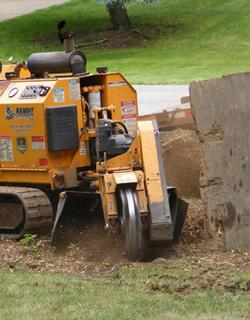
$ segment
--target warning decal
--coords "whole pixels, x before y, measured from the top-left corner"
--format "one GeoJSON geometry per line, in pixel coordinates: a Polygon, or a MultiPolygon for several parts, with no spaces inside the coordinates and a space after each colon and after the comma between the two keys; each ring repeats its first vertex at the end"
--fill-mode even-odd
{"type": "Polygon", "coordinates": [[[87,147],[85,141],[81,141],[80,144],[80,149],[79,147],[80,153],[81,157],[82,155],[86,155],[87,153],[87,147]]]}
{"type": "Polygon", "coordinates": [[[0,136],[0,161],[14,161],[13,151],[13,147],[12,138],[9,136],[0,136]]]}
{"type": "Polygon", "coordinates": [[[45,148],[45,141],[44,136],[31,136],[31,142],[33,151],[34,150],[44,150],[45,148]]]}
{"type": "Polygon", "coordinates": [[[53,91],[53,98],[55,103],[63,102],[65,101],[65,97],[64,90],[63,88],[54,88],[53,91]]]}
{"type": "Polygon", "coordinates": [[[70,80],[69,81],[69,85],[70,99],[73,100],[79,100],[81,98],[80,91],[80,85],[78,80],[74,79],[70,80]]]}
{"type": "Polygon", "coordinates": [[[38,161],[39,166],[48,166],[48,160],[45,158],[39,158],[38,161]]]}
{"type": "Polygon", "coordinates": [[[121,118],[123,123],[124,123],[128,130],[129,134],[134,135],[136,132],[136,102],[133,100],[129,100],[125,101],[122,101],[121,104],[121,118]]]}

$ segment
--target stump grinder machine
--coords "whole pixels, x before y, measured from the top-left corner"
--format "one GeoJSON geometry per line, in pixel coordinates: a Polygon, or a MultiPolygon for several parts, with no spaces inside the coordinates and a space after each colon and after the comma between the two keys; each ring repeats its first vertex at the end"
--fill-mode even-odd
{"type": "Polygon", "coordinates": [[[138,115],[136,91],[120,73],[108,73],[106,67],[98,67],[95,74],[86,73],[86,56],[75,49],[73,32],[62,32],[65,22],[58,24],[58,35],[65,48],[63,52],[32,53],[26,62],[6,65],[0,65],[0,226],[0,236],[13,239],[20,239],[26,232],[37,232],[42,228],[51,228],[52,242],[67,202],[75,198],[85,199],[94,196],[99,197],[102,205],[105,228],[112,228],[117,225],[123,239],[127,257],[131,260],[147,260],[148,247],[172,242],[178,238],[186,215],[187,204],[177,197],[176,189],[167,187],[164,172],[159,132],[155,121],[139,121],[138,115]]]}

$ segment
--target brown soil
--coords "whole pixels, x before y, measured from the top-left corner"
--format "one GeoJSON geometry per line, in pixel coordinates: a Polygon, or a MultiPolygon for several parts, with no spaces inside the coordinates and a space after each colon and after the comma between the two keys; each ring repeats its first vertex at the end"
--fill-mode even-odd
{"type": "Polygon", "coordinates": [[[189,197],[199,197],[200,195],[199,187],[200,167],[200,144],[197,136],[195,132],[190,130],[176,129],[176,130],[165,132],[161,132],[161,137],[163,149],[163,155],[167,180],[168,185],[172,185],[176,187],[180,196],[189,197]]]}
{"type": "MultiPolygon", "coordinates": [[[[0,239],[0,250],[1,254],[0,267],[9,270],[22,269],[26,268],[38,271],[46,271],[56,273],[85,274],[109,274],[121,267],[129,265],[140,266],[146,265],[141,263],[130,263],[124,255],[122,241],[112,234],[107,233],[103,227],[102,219],[95,214],[86,218],[76,216],[63,222],[63,238],[55,248],[50,248],[49,240],[50,234],[46,234],[38,237],[36,241],[32,242],[26,246],[22,243],[4,239],[0,239]]],[[[191,269],[196,266],[202,270],[220,268],[220,270],[229,266],[241,269],[246,269],[250,262],[250,256],[245,253],[225,253],[222,243],[212,244],[204,230],[204,210],[201,200],[196,200],[190,199],[188,214],[182,235],[179,243],[171,247],[166,247],[158,250],[158,257],[149,264],[166,267],[168,259],[176,257],[176,265],[191,269]]]]}
{"type": "MultiPolygon", "coordinates": [[[[77,33],[75,37],[76,37],[76,48],[81,51],[90,51],[98,49],[111,48],[116,48],[121,49],[131,47],[138,45],[138,42],[147,42],[150,38],[143,34],[134,30],[128,31],[120,31],[120,32],[112,30],[107,30],[100,32],[91,32],[87,34],[85,33],[77,33]]],[[[58,45],[58,40],[54,37],[50,36],[46,36],[40,39],[40,43],[44,45],[45,48],[50,48],[51,44],[58,45]]]]}
{"type": "MultiPolygon", "coordinates": [[[[233,269],[244,270],[250,267],[250,254],[242,252],[225,252],[223,238],[219,234],[217,242],[212,242],[204,228],[204,207],[200,199],[188,198],[189,208],[184,227],[179,243],[174,245],[154,250],[157,254],[154,260],[149,263],[131,263],[125,258],[123,242],[120,237],[105,230],[99,202],[86,201],[82,207],[70,206],[69,215],[65,217],[62,222],[55,247],[50,248],[49,233],[40,236],[34,241],[26,245],[22,242],[17,242],[4,239],[0,239],[0,268],[11,270],[27,268],[38,271],[42,271],[77,274],[81,273],[94,275],[109,274],[122,267],[131,265],[140,267],[148,264],[160,267],[168,267],[168,259],[176,258],[175,265],[189,271],[191,275],[194,268],[199,271],[202,286],[208,286],[221,278],[224,270],[233,269]]],[[[162,139],[165,164],[166,162],[168,183],[175,185],[181,194],[196,194],[194,190],[198,191],[199,171],[199,146],[195,132],[179,129],[174,131],[163,134],[162,139]]],[[[169,290],[164,283],[163,287],[156,287],[153,283],[151,290],[169,290]]],[[[184,292],[188,288],[184,287],[179,289],[184,292]]]]}
{"type": "Polygon", "coordinates": [[[115,232],[105,230],[101,207],[99,203],[95,203],[94,209],[81,208],[81,214],[77,214],[74,216],[72,212],[68,215],[64,216],[61,222],[60,229],[56,236],[56,241],[54,247],[54,253],[60,255],[67,255],[69,251],[74,251],[74,254],[79,254],[85,261],[94,262],[114,261],[127,262],[124,251],[122,240],[115,232]]]}
{"type": "MultiPolygon", "coordinates": [[[[176,24],[171,24],[162,29],[163,28],[147,27],[143,26],[143,30],[135,29],[116,31],[112,29],[108,29],[99,31],[75,32],[76,47],[81,51],[90,51],[98,49],[113,48],[122,49],[136,46],[146,44],[154,39],[157,34],[157,39],[160,36],[168,36],[177,30],[181,25],[176,24]]],[[[58,45],[58,39],[53,36],[47,35],[39,39],[40,43],[44,45],[46,49],[52,45],[58,45]]]]}
{"type": "Polygon", "coordinates": [[[176,32],[184,26],[179,22],[176,23],[165,24],[163,29],[160,25],[158,28],[157,26],[148,24],[144,25],[139,28],[134,27],[128,30],[124,30],[116,31],[112,29],[106,29],[98,31],[81,30],[81,32],[76,32],[76,42],[79,46],[80,43],[84,44],[88,48],[90,48],[97,45],[92,43],[102,42],[100,41],[104,39],[107,40],[99,45],[103,48],[126,48],[141,45],[150,41],[155,40],[155,38],[159,39],[159,37],[168,37],[172,34],[176,32]]]}
{"type": "Polygon", "coordinates": [[[140,32],[135,30],[127,31],[121,31],[107,30],[100,32],[92,32],[87,38],[85,34],[77,34],[77,47],[84,50],[84,48],[88,49],[105,48],[120,48],[122,49],[138,45],[138,42],[147,42],[150,38],[150,37],[140,32]]]}

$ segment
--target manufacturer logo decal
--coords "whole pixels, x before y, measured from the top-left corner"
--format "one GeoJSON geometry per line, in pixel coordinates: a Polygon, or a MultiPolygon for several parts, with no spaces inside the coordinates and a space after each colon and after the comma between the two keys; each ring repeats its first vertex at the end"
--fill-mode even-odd
{"type": "Polygon", "coordinates": [[[17,107],[15,111],[14,111],[12,107],[8,106],[5,109],[5,119],[8,120],[22,119],[25,120],[32,120],[34,117],[34,108],[32,107],[17,107]]]}

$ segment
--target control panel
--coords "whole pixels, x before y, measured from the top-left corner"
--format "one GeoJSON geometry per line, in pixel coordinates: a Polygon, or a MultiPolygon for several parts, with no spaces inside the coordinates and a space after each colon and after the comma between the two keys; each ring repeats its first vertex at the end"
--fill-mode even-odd
{"type": "Polygon", "coordinates": [[[46,80],[34,81],[32,78],[28,81],[19,80],[15,81],[0,81],[7,84],[4,86],[0,84],[0,105],[12,104],[26,104],[43,103],[47,98],[54,87],[57,81],[56,79],[50,80],[52,79],[46,80]],[[1,90],[2,88],[3,86],[3,90],[1,90]]]}
{"type": "Polygon", "coordinates": [[[19,99],[35,99],[39,96],[43,96],[42,97],[46,96],[50,88],[49,86],[37,85],[27,85],[20,95],[19,99]]]}

